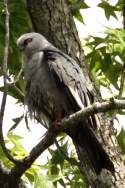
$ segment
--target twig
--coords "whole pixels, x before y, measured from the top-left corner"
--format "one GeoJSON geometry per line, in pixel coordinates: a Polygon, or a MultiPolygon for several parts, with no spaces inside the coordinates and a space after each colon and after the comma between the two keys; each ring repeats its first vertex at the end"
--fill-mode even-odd
{"type": "Polygon", "coordinates": [[[15,82],[7,84],[7,87],[8,89],[14,87],[15,91],[22,97],[24,97],[24,93],[15,85],[15,82]]]}
{"type": "Polygon", "coordinates": [[[24,97],[24,93],[14,84],[13,86],[17,93],[22,97],[24,97]]]}
{"type": "Polygon", "coordinates": [[[13,84],[15,85],[19,80],[23,72],[24,68],[23,56],[21,56],[21,68],[19,72],[14,80],[13,84]]]}
{"type": "MultiPolygon", "coordinates": [[[[10,88],[14,87],[15,90],[20,96],[24,98],[24,94],[16,85],[16,84],[19,80],[22,74],[24,69],[23,66],[23,56],[21,61],[22,65],[20,70],[16,77],[15,77],[13,82],[9,83],[6,82],[6,84],[4,84],[4,87],[8,88],[6,89],[8,90],[10,88]]],[[[11,79],[6,75],[7,80],[11,79]]]]}
{"type": "Polygon", "coordinates": [[[16,84],[19,80],[22,74],[24,69],[23,66],[23,57],[22,55],[21,64],[22,62],[21,68],[19,72],[14,80],[14,82],[10,83],[7,84],[8,87],[14,87],[14,88],[18,94],[22,97],[24,97],[24,93],[16,86],[16,84]]]}
{"type": "Polygon", "coordinates": [[[14,79],[14,84],[19,81],[20,77],[21,76],[23,72],[23,68],[21,68],[17,76],[16,77],[15,81],[14,79]]]}
{"type": "Polygon", "coordinates": [[[4,0],[4,3],[5,17],[6,15],[5,20],[5,32],[6,30],[5,39],[5,46],[4,50],[3,67],[3,74],[4,90],[2,100],[0,112],[0,144],[2,148],[4,153],[8,159],[15,163],[17,162],[9,153],[9,152],[5,145],[3,134],[3,121],[5,110],[6,103],[7,97],[7,92],[8,88],[7,83],[7,65],[8,61],[9,45],[9,18],[8,5],[7,0],[4,0]]]}
{"type": "Polygon", "coordinates": [[[52,131],[48,130],[45,136],[31,151],[29,155],[30,156],[25,157],[20,164],[21,165],[16,165],[12,170],[13,177],[15,175],[16,175],[20,177],[32,164],[45,150],[55,142],[55,139],[59,133],[64,131],[70,126],[76,126],[76,121],[78,126],[78,122],[80,122],[84,120],[90,116],[101,112],[106,112],[110,110],[119,109],[125,109],[125,100],[109,99],[111,100],[101,103],[97,102],[73,114],[68,117],[63,119],[60,123],[58,130],[54,131],[52,131]]]}

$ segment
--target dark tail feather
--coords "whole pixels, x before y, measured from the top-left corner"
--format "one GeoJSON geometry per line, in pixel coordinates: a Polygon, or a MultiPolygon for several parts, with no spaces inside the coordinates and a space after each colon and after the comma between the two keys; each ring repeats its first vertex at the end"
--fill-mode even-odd
{"type": "Polygon", "coordinates": [[[75,127],[75,130],[70,130],[69,136],[70,135],[71,139],[72,138],[75,145],[79,160],[84,164],[81,165],[85,165],[84,163],[86,159],[89,160],[89,164],[91,164],[91,167],[95,170],[96,174],[99,174],[103,168],[107,169],[113,173],[114,171],[114,166],[106,152],[103,148],[102,146],[97,139],[93,131],[91,129],[89,124],[88,126],[86,121],[84,124],[85,125],[79,125],[75,127]]]}

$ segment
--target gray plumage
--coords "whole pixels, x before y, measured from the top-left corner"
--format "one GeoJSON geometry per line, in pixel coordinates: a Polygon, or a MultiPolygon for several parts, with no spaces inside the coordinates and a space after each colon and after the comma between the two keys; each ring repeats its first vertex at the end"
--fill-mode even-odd
{"type": "MultiPolygon", "coordinates": [[[[43,114],[51,123],[58,120],[61,114],[62,118],[83,108],[93,102],[93,99],[91,94],[87,88],[85,79],[81,69],[73,59],[55,47],[49,42],[39,33],[28,33],[21,36],[17,41],[17,45],[25,54],[27,59],[24,70],[25,82],[26,85],[25,90],[25,101],[31,114],[43,114]]],[[[113,169],[112,164],[103,148],[96,138],[92,129],[96,128],[96,121],[93,115],[91,117],[84,121],[83,124],[77,125],[73,130],[69,128],[66,132],[71,136],[75,145],[79,157],[83,162],[82,156],[84,150],[85,154],[85,150],[92,166],[96,173],[100,172],[102,168],[113,169]]]]}

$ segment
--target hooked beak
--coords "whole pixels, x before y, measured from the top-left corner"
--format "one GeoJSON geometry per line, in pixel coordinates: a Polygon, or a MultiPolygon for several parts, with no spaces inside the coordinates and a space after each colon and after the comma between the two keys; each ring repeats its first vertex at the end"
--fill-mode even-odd
{"type": "Polygon", "coordinates": [[[25,50],[25,46],[21,44],[20,43],[20,38],[19,38],[16,43],[20,51],[24,51],[25,50]]]}

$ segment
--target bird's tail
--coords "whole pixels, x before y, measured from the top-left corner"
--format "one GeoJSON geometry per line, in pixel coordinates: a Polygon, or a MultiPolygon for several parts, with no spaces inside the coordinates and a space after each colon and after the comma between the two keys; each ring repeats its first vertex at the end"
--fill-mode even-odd
{"type": "Polygon", "coordinates": [[[82,166],[86,168],[86,159],[88,164],[89,162],[89,166],[94,170],[96,174],[98,174],[102,171],[101,170],[105,168],[113,173],[114,171],[114,166],[112,162],[109,158],[108,154],[106,152],[103,148],[101,144],[96,137],[88,122],[87,121],[82,124],[77,125],[74,130],[70,130],[68,134],[73,139],[74,145],[75,145],[78,156],[79,159],[82,164],[82,166]]]}

